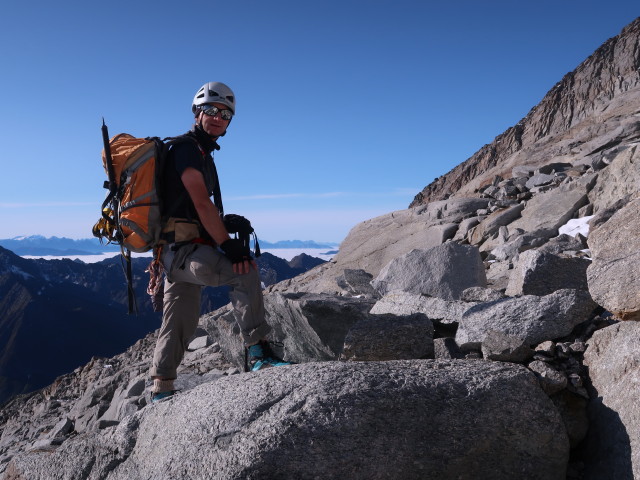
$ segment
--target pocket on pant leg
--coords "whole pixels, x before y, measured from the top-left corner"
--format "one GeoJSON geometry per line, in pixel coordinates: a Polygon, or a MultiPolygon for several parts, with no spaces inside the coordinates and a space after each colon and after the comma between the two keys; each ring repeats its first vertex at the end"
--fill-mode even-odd
{"type": "Polygon", "coordinates": [[[201,246],[189,256],[186,266],[193,277],[197,279],[199,284],[206,285],[215,286],[219,285],[220,279],[220,275],[219,266],[222,256],[217,250],[209,246],[201,246]]]}

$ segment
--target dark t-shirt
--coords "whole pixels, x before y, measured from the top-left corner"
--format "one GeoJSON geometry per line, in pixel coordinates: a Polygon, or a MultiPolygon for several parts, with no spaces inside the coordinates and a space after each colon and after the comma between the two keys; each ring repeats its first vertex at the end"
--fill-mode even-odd
{"type": "Polygon", "coordinates": [[[184,218],[190,220],[198,220],[198,215],[191,199],[182,182],[181,177],[184,171],[190,167],[200,171],[203,175],[208,192],[213,195],[217,181],[213,159],[210,153],[215,149],[219,149],[218,145],[205,134],[197,128],[180,137],[181,141],[171,145],[168,153],[163,176],[163,203],[162,214],[164,219],[171,217],[184,218]]]}

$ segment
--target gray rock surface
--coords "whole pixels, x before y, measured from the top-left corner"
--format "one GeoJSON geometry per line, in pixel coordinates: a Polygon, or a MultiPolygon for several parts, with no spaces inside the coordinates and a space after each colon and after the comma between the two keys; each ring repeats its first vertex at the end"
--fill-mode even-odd
{"type": "Polygon", "coordinates": [[[428,216],[420,214],[414,208],[390,213],[358,224],[351,230],[340,246],[339,252],[334,259],[336,267],[342,270],[346,268],[357,269],[362,269],[376,276],[383,267],[395,258],[414,249],[423,249],[433,247],[440,244],[440,238],[431,234],[429,229],[435,225],[434,221],[428,216]]]}
{"type": "Polygon", "coordinates": [[[212,343],[210,338],[208,335],[204,335],[195,338],[190,342],[188,346],[188,350],[196,350],[207,347],[212,343]]]}
{"type": "Polygon", "coordinates": [[[573,164],[566,162],[553,162],[555,163],[550,163],[539,167],[534,173],[538,172],[544,174],[550,174],[554,172],[560,172],[565,171],[571,168],[573,164]]]}
{"type": "Polygon", "coordinates": [[[488,302],[501,299],[505,297],[505,296],[501,291],[490,288],[476,287],[471,287],[462,291],[461,300],[464,302],[472,303],[472,305],[478,302],[488,302]]]}
{"type": "Polygon", "coordinates": [[[387,294],[381,299],[377,301],[369,313],[379,314],[410,315],[414,313],[421,313],[425,315],[429,318],[445,324],[456,323],[459,321],[463,313],[479,302],[453,301],[449,301],[434,297],[430,297],[425,295],[396,291],[387,294]]]}
{"type": "Polygon", "coordinates": [[[543,245],[545,239],[537,234],[524,234],[520,235],[516,233],[516,234],[509,235],[508,239],[503,243],[499,243],[496,245],[490,245],[488,249],[483,245],[483,250],[485,251],[489,250],[490,252],[486,259],[502,261],[508,260],[509,261],[515,260],[519,255],[519,253],[543,245]]]}
{"type": "Polygon", "coordinates": [[[361,479],[421,479],[427,476],[444,480],[482,478],[503,479],[564,480],[569,451],[568,439],[560,416],[531,373],[522,367],[503,363],[428,360],[388,362],[336,362],[286,367],[222,379],[215,384],[206,384],[133,415],[116,428],[71,439],[53,452],[32,452],[13,458],[7,471],[8,478],[127,480],[149,478],[172,480],[191,478],[220,478],[361,479]]]}
{"type": "Polygon", "coordinates": [[[561,234],[551,239],[537,250],[539,251],[557,255],[567,251],[579,251],[587,248],[587,243],[585,238],[578,235],[575,237],[565,234],[561,234]]]}
{"type": "Polygon", "coordinates": [[[372,282],[373,287],[382,295],[394,291],[402,291],[418,294],[423,294],[450,300],[459,299],[463,291],[467,288],[477,286],[486,287],[486,275],[478,249],[472,246],[451,242],[426,250],[414,250],[390,262],[372,282]]]}
{"type": "Polygon", "coordinates": [[[337,277],[336,280],[338,286],[346,291],[350,294],[355,296],[360,295],[364,295],[371,298],[376,298],[377,294],[371,285],[371,281],[373,280],[373,276],[362,269],[345,269],[342,274],[337,277]]]}
{"type": "MultiPolygon", "coordinates": [[[[51,385],[37,392],[16,398],[2,406],[0,410],[0,479],[7,465],[7,461],[21,452],[44,448],[48,451],[84,431],[86,433],[102,431],[118,423],[118,419],[124,419],[147,405],[149,382],[148,373],[155,343],[155,334],[150,334],[132,346],[125,352],[109,359],[95,358],[85,365],[59,378],[51,385]]],[[[179,371],[179,377],[176,386],[184,391],[204,382],[210,383],[221,377],[223,369],[229,371],[230,364],[219,354],[219,347],[213,345],[195,352],[187,352],[179,371]]]]}
{"type": "Polygon", "coordinates": [[[72,431],[73,427],[73,423],[69,418],[64,418],[55,425],[49,435],[52,438],[63,437],[72,431]]]}
{"type": "MultiPolygon", "coordinates": [[[[108,421],[120,421],[125,417],[134,413],[139,409],[139,397],[144,394],[146,381],[148,374],[142,374],[133,378],[127,382],[119,383],[122,379],[116,377],[116,382],[112,383],[116,387],[108,407],[100,419],[108,421]]],[[[76,425],[76,431],[81,431],[79,430],[76,425]]]]}
{"type": "Polygon", "coordinates": [[[360,223],[353,227],[341,244],[338,254],[332,260],[297,277],[294,281],[290,280],[268,288],[266,292],[297,293],[295,292],[339,294],[344,291],[336,284],[336,278],[343,274],[345,269],[363,270],[376,277],[381,269],[396,257],[403,255],[414,249],[426,249],[442,244],[443,238],[442,221],[424,213],[425,208],[395,211],[360,223]]]}
{"type": "Polygon", "coordinates": [[[477,210],[486,208],[489,204],[489,200],[475,197],[468,198],[454,198],[432,202],[422,207],[416,209],[430,221],[444,224],[459,223],[464,219],[474,216],[477,210]]]}
{"type": "Polygon", "coordinates": [[[557,236],[559,227],[566,223],[577,211],[581,207],[588,203],[587,188],[577,185],[565,188],[561,187],[537,195],[527,202],[526,206],[522,212],[521,218],[511,223],[509,229],[519,228],[525,231],[549,238],[557,236]]]}
{"type": "Polygon", "coordinates": [[[561,391],[566,388],[568,381],[566,374],[553,368],[548,363],[537,360],[528,365],[529,369],[533,371],[538,379],[542,388],[548,395],[552,395],[561,391]]]}
{"type": "Polygon", "coordinates": [[[510,224],[521,215],[524,205],[518,204],[507,208],[498,210],[497,210],[481,221],[470,233],[470,243],[475,245],[483,243],[486,239],[490,238],[496,234],[501,226],[505,226],[510,224]]]}
{"type": "Polygon", "coordinates": [[[555,177],[552,175],[541,173],[534,175],[526,182],[526,187],[529,189],[539,186],[546,185],[553,182],[555,177]]]}
{"type": "Polygon", "coordinates": [[[521,295],[533,295],[544,296],[561,289],[571,289],[588,290],[586,271],[591,262],[583,258],[563,257],[534,250],[529,250],[519,255],[519,259],[511,273],[508,285],[505,293],[510,296],[521,295]]]}
{"type": "Polygon", "coordinates": [[[470,218],[462,220],[459,225],[458,229],[453,239],[456,241],[461,241],[466,239],[469,232],[483,220],[486,216],[475,216],[470,218]]]}
{"type": "Polygon", "coordinates": [[[589,343],[583,361],[588,366],[593,390],[589,413],[591,424],[587,452],[588,464],[585,478],[592,480],[605,478],[628,479],[640,478],[640,388],[640,322],[622,322],[595,332],[589,343]]]}
{"type": "MultiPolygon", "coordinates": [[[[282,351],[276,351],[286,360],[298,363],[339,359],[347,333],[355,323],[366,318],[375,301],[367,298],[341,297],[325,294],[285,294],[273,293],[265,296],[265,307],[267,314],[267,320],[273,328],[270,339],[283,344],[282,351]]],[[[238,327],[230,312],[222,310],[203,317],[202,324],[215,333],[221,348],[226,357],[241,369],[244,365],[243,346],[238,327]]]]}
{"type": "Polygon", "coordinates": [[[593,231],[610,219],[616,212],[626,206],[632,199],[632,195],[626,195],[618,200],[610,206],[606,208],[600,210],[592,216],[588,222],[588,226],[591,231],[593,231]]]}
{"type": "Polygon", "coordinates": [[[481,346],[484,359],[507,362],[524,363],[534,355],[534,351],[530,347],[528,343],[525,339],[513,335],[509,335],[496,331],[488,331],[481,346]]]}
{"type": "Polygon", "coordinates": [[[640,185],[640,148],[638,142],[619,147],[614,153],[614,157],[607,168],[602,171],[594,188],[588,195],[594,207],[595,214],[611,206],[620,199],[628,195],[633,195],[638,192],[638,185],[640,185]]]}
{"type": "Polygon", "coordinates": [[[463,349],[478,348],[485,341],[488,331],[495,331],[523,338],[530,345],[536,344],[568,335],[576,325],[588,319],[595,306],[588,293],[577,290],[560,290],[549,295],[541,297],[530,295],[494,301],[473,306],[463,314],[455,337],[458,345],[463,349]]]}
{"type": "Polygon", "coordinates": [[[414,314],[407,316],[399,316],[388,314],[382,315],[370,315],[354,324],[347,334],[340,359],[348,361],[379,361],[433,358],[434,354],[433,338],[434,328],[432,322],[424,314],[414,314]]]}
{"type": "Polygon", "coordinates": [[[458,224],[454,223],[448,223],[431,226],[425,233],[425,243],[428,245],[440,245],[453,238],[457,232],[458,228],[458,224]]]}
{"type": "Polygon", "coordinates": [[[504,292],[508,284],[511,269],[514,267],[511,261],[493,261],[489,263],[489,267],[486,273],[488,286],[493,289],[504,292]]]}
{"type": "Polygon", "coordinates": [[[632,201],[616,213],[605,223],[589,234],[588,243],[592,253],[593,261],[587,272],[589,290],[595,301],[622,319],[629,320],[640,320],[640,251],[637,240],[640,236],[640,198],[632,201]]]}
{"type": "Polygon", "coordinates": [[[440,338],[434,339],[434,355],[436,359],[444,359],[448,360],[453,359],[459,359],[464,358],[464,354],[459,348],[455,342],[455,339],[450,337],[440,338]]]}
{"type": "Polygon", "coordinates": [[[535,351],[544,353],[548,355],[553,356],[555,352],[555,343],[552,341],[544,341],[535,347],[535,351]]]}
{"type": "Polygon", "coordinates": [[[536,167],[524,165],[517,165],[512,168],[511,172],[511,176],[514,177],[528,177],[534,174],[535,168],[536,167]]]}

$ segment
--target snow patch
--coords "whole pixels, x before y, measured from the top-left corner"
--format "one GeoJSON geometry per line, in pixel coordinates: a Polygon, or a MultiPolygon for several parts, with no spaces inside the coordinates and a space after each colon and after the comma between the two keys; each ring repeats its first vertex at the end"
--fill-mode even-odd
{"type": "Polygon", "coordinates": [[[570,220],[564,225],[559,228],[559,234],[566,234],[570,236],[575,237],[578,233],[588,238],[589,228],[589,220],[593,218],[593,215],[570,220]]]}
{"type": "Polygon", "coordinates": [[[10,269],[11,272],[20,275],[26,280],[30,278],[34,278],[33,275],[27,273],[22,270],[16,266],[12,265],[10,269]]]}

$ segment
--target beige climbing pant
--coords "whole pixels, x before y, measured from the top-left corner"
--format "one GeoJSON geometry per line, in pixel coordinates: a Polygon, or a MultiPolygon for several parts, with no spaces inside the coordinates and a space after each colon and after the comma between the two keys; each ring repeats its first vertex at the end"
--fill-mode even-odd
{"type": "Polygon", "coordinates": [[[261,285],[258,272],[251,267],[249,274],[234,274],[231,261],[215,248],[207,245],[195,244],[188,244],[174,251],[170,247],[164,249],[162,260],[167,277],[165,281],[163,304],[163,318],[154,353],[150,375],[172,380],[177,377],[177,369],[182,360],[189,341],[194,333],[200,316],[201,289],[205,286],[221,286],[226,285],[231,287],[230,296],[235,318],[246,345],[254,344],[267,335],[272,328],[266,323],[261,285]]]}

